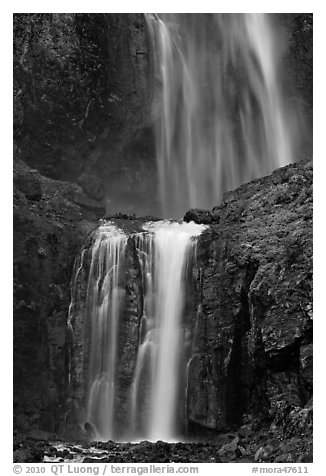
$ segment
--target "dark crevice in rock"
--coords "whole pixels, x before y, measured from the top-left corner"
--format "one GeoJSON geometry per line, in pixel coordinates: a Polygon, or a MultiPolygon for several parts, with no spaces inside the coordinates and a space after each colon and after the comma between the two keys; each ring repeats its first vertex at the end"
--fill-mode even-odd
{"type": "Polygon", "coordinates": [[[141,278],[141,266],[139,257],[135,241],[135,237],[131,236],[128,240],[128,244],[131,253],[133,265],[135,270],[135,277],[134,277],[136,288],[136,301],[138,322],[137,329],[137,343],[139,343],[141,338],[141,318],[144,313],[144,303],[145,293],[144,284],[141,278]]]}
{"type": "Polygon", "coordinates": [[[260,419],[265,419],[268,415],[268,410],[270,405],[267,397],[266,384],[266,358],[264,350],[264,345],[260,329],[258,328],[256,332],[255,348],[252,356],[252,381],[250,389],[250,400],[248,408],[254,417],[260,419]]]}
{"type": "Polygon", "coordinates": [[[299,365],[300,345],[298,341],[297,341],[272,354],[267,354],[266,367],[273,372],[280,372],[288,370],[292,370],[296,372],[299,370],[299,365]]]}
{"type": "Polygon", "coordinates": [[[258,264],[254,263],[250,263],[247,268],[243,286],[240,295],[241,308],[235,322],[232,351],[228,368],[226,395],[226,420],[230,425],[234,424],[239,425],[242,421],[242,417],[248,406],[249,391],[248,387],[250,377],[248,371],[248,352],[246,347],[245,338],[246,334],[250,331],[251,326],[249,305],[248,296],[250,285],[254,278],[258,269],[258,264]]]}

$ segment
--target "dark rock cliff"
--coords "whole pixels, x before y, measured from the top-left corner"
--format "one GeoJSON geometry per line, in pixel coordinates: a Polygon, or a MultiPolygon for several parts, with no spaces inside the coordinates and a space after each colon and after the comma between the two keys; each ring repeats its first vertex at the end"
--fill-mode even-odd
{"type": "Polygon", "coordinates": [[[104,209],[86,196],[78,185],[67,182],[60,182],[45,177],[27,166],[17,157],[14,168],[14,264],[14,330],[14,411],[15,427],[23,431],[38,429],[50,431],[61,431],[67,395],[67,314],[70,301],[70,281],[74,260],[87,235],[97,224],[97,217],[104,213],[104,209]]]}
{"type": "MultiPolygon", "coordinates": [[[[189,419],[201,425],[221,429],[240,424],[247,418],[267,419],[276,415],[281,408],[290,405],[303,408],[312,397],[312,162],[304,162],[279,169],[270,176],[254,181],[226,194],[223,203],[209,214],[210,227],[200,238],[198,244],[198,312],[200,316],[195,359],[190,369],[189,419]]],[[[187,217],[207,222],[207,213],[194,210],[187,217]]]]}
{"type": "Polygon", "coordinates": [[[22,152],[22,159],[30,166],[37,169],[45,176],[79,183],[87,195],[94,199],[107,199],[107,210],[111,213],[115,211],[135,211],[135,200],[139,210],[149,213],[156,206],[148,199],[150,192],[154,196],[155,161],[153,137],[150,127],[150,107],[152,94],[150,53],[143,14],[14,14],[14,140],[22,152]]]}

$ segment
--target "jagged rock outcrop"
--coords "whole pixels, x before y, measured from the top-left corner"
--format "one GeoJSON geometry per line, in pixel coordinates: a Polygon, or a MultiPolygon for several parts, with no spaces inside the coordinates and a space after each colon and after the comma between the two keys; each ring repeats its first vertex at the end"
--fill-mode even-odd
{"type": "Polygon", "coordinates": [[[198,310],[200,314],[196,363],[190,370],[190,390],[188,406],[189,419],[202,425],[222,429],[232,425],[239,425],[248,414],[255,418],[264,419],[276,414],[280,407],[288,405],[304,407],[311,397],[312,389],[312,163],[306,161],[279,169],[269,176],[254,181],[226,194],[223,203],[211,211],[213,224],[200,238],[198,244],[198,283],[199,297],[198,310]]]}
{"type": "Polygon", "coordinates": [[[209,224],[213,223],[213,219],[212,212],[209,210],[195,209],[189,209],[191,210],[187,211],[183,219],[185,222],[189,222],[193,221],[198,224],[209,224]]]}

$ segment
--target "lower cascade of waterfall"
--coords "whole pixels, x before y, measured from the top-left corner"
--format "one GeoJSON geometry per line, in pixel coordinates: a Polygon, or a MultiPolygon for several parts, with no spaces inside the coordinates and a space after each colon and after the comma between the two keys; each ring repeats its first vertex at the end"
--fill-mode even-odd
{"type": "Polygon", "coordinates": [[[115,375],[117,351],[117,338],[119,327],[119,319],[121,299],[121,292],[119,286],[119,276],[123,261],[127,237],[113,226],[101,226],[98,231],[92,251],[92,259],[89,274],[86,309],[87,314],[91,316],[91,338],[89,368],[89,391],[87,409],[87,420],[93,425],[99,437],[111,438],[114,418],[115,382],[115,375]]]}
{"type": "MultiPolygon", "coordinates": [[[[145,224],[142,230],[128,235],[110,223],[103,224],[95,232],[89,261],[88,282],[83,315],[84,327],[83,365],[88,371],[83,426],[92,429],[92,436],[99,440],[118,439],[121,434],[126,441],[143,439],[172,441],[184,435],[186,400],[185,402],[187,365],[191,355],[191,344],[189,340],[189,316],[186,307],[187,287],[191,279],[194,261],[196,257],[196,239],[206,227],[192,223],[183,223],[160,221],[145,224]],[[138,269],[137,285],[140,290],[135,330],[130,337],[125,335],[129,324],[134,318],[126,303],[126,289],[133,284],[126,281],[126,274],[131,272],[127,266],[130,253],[138,269]],[[123,353],[127,353],[129,376],[120,376],[123,353]],[[124,413],[123,424],[117,417],[124,413]],[[135,352],[127,352],[134,346],[135,352]]],[[[85,253],[83,249],[80,265],[76,267],[78,274],[82,268],[85,253]]],[[[74,319],[81,319],[77,311],[74,319]]],[[[74,286],[77,281],[76,275],[73,279],[74,286]]]]}
{"type": "Polygon", "coordinates": [[[132,398],[132,406],[131,419],[135,433],[139,432],[152,440],[162,439],[171,440],[177,436],[176,414],[177,410],[176,406],[179,389],[179,374],[182,364],[184,341],[182,333],[182,316],[185,299],[185,289],[184,284],[186,268],[191,265],[195,250],[196,243],[192,238],[199,235],[203,228],[201,225],[190,224],[168,223],[162,222],[148,228],[149,234],[143,234],[137,238],[136,246],[139,253],[142,266],[142,273],[144,281],[144,304],[136,368],[131,394],[132,398]],[[144,401],[149,401],[149,406],[146,418],[139,418],[139,405],[144,401]]]}

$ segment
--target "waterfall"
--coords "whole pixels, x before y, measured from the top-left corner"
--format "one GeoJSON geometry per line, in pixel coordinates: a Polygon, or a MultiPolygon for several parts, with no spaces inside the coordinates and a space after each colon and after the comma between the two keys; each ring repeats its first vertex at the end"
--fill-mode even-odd
{"type": "Polygon", "coordinates": [[[157,162],[161,202],[163,216],[181,217],[188,208],[211,208],[219,202],[222,193],[250,180],[270,173],[275,169],[293,161],[293,146],[298,114],[285,101],[280,71],[280,56],[284,48],[279,42],[280,33],[269,14],[171,14],[155,15],[147,14],[146,18],[153,48],[156,73],[156,92],[159,99],[154,102],[154,110],[157,162]]]}
{"type": "Polygon", "coordinates": [[[192,270],[195,262],[197,238],[206,227],[193,223],[159,221],[145,224],[140,232],[129,231],[128,235],[110,223],[103,224],[94,233],[90,250],[88,240],[75,267],[76,274],[72,279],[73,296],[70,311],[69,326],[78,324],[84,328],[83,361],[74,379],[82,378],[85,408],[81,425],[91,431],[93,437],[100,440],[123,438],[128,440],[145,439],[170,441],[182,436],[184,423],[185,393],[184,382],[189,351],[189,328],[192,317],[187,310],[187,285],[193,279],[192,270]],[[77,288],[83,289],[83,284],[78,277],[88,273],[87,289],[84,306],[77,302],[84,293],[77,293],[77,288]],[[130,302],[132,298],[137,304],[136,326],[130,328],[130,302]],[[130,288],[136,280],[138,296],[131,298],[130,288]],[[82,376],[85,366],[88,370],[86,386],[82,376]],[[125,353],[124,348],[128,348],[124,363],[120,363],[125,353]]]}
{"type": "MultiPolygon", "coordinates": [[[[153,101],[159,182],[163,216],[181,217],[189,207],[210,208],[218,203],[222,192],[249,180],[269,173],[274,169],[292,161],[294,121],[282,94],[279,67],[277,32],[267,14],[165,14],[146,16],[155,55],[156,79],[159,101],[153,101]]],[[[187,316],[187,281],[196,255],[196,240],[205,227],[197,224],[162,221],[148,224],[141,231],[125,233],[110,223],[104,224],[95,231],[89,274],[85,311],[85,346],[83,350],[88,370],[88,383],[84,423],[93,428],[98,439],[113,439],[119,433],[128,439],[137,438],[172,440],[182,435],[180,414],[188,415],[189,375],[196,349],[189,344],[199,329],[200,309],[194,318],[187,316]],[[127,298],[133,302],[128,308],[125,302],[127,298]],[[121,424],[125,426],[117,433],[116,428],[121,424]]],[[[76,288],[77,276],[85,264],[85,249],[71,287],[76,288]]],[[[73,314],[78,307],[72,301],[68,325],[77,320],[73,314]]]]}
{"type": "Polygon", "coordinates": [[[177,413],[178,394],[180,390],[180,372],[184,371],[181,364],[184,350],[183,323],[183,313],[185,302],[185,273],[187,266],[191,266],[196,246],[195,238],[202,232],[205,227],[194,223],[158,222],[147,227],[147,232],[137,238],[136,244],[142,263],[144,290],[144,302],[138,355],[132,390],[132,404],[131,420],[137,436],[138,405],[135,403],[143,398],[149,404],[145,422],[143,417],[140,422],[140,435],[153,440],[162,439],[167,441],[180,436],[177,413]],[[147,395],[143,395],[145,386],[147,395]]]}
{"type": "Polygon", "coordinates": [[[87,422],[95,428],[98,439],[109,439],[113,437],[114,433],[115,374],[116,370],[117,345],[120,311],[122,303],[123,292],[120,287],[120,275],[123,262],[127,236],[112,225],[102,225],[97,231],[92,250],[92,256],[89,274],[86,307],[86,316],[90,323],[91,337],[89,360],[89,390],[87,404],[87,422]]]}

